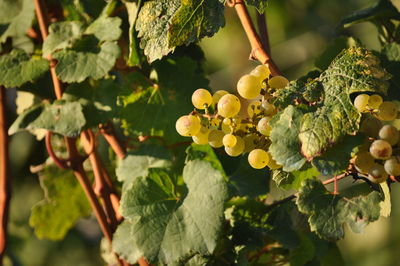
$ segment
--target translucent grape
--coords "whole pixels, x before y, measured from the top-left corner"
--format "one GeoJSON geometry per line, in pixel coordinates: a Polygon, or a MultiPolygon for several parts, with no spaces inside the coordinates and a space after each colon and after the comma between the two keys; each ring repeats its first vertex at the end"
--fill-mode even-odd
{"type": "Polygon", "coordinates": [[[199,117],[192,115],[187,115],[180,117],[176,122],[176,129],[179,134],[183,136],[192,136],[197,134],[200,130],[201,126],[199,117]]]}
{"type": "Polygon", "coordinates": [[[354,106],[359,112],[363,112],[367,110],[367,106],[369,101],[370,96],[366,94],[361,94],[357,96],[354,101],[354,106]]]}
{"type": "Polygon", "coordinates": [[[237,84],[237,90],[240,96],[246,99],[253,99],[257,97],[260,94],[262,86],[261,81],[256,77],[252,75],[243,75],[239,80],[237,84]]]}
{"type": "Polygon", "coordinates": [[[235,95],[231,94],[227,94],[223,96],[222,96],[218,103],[217,107],[218,109],[218,114],[226,118],[229,118],[234,116],[238,114],[240,110],[241,106],[241,104],[239,100],[235,95]]]}
{"type": "Polygon", "coordinates": [[[210,106],[212,103],[213,99],[210,93],[210,92],[205,89],[198,89],[192,93],[192,103],[196,109],[205,109],[205,106],[210,106]]]}
{"type": "Polygon", "coordinates": [[[242,138],[236,135],[237,141],[236,145],[230,148],[229,147],[225,147],[225,150],[227,154],[233,157],[239,156],[239,155],[243,153],[245,145],[244,146],[244,142],[242,138]]]}
{"type": "Polygon", "coordinates": [[[256,169],[261,169],[268,165],[270,158],[267,152],[261,149],[255,149],[250,152],[248,156],[248,161],[250,165],[251,166],[256,169]]]}
{"type": "Polygon", "coordinates": [[[365,117],[365,118],[362,122],[360,127],[360,131],[364,133],[367,137],[376,138],[378,137],[379,131],[382,126],[382,122],[376,118],[370,115],[369,115],[365,117]]]}
{"type": "Polygon", "coordinates": [[[208,136],[210,132],[210,130],[206,127],[202,126],[197,134],[193,136],[192,137],[193,142],[200,145],[208,144],[208,136]]]}
{"type": "Polygon", "coordinates": [[[397,116],[397,105],[391,102],[384,102],[379,106],[377,116],[380,120],[387,121],[389,121],[394,120],[397,116]]]}
{"type": "Polygon", "coordinates": [[[250,74],[255,76],[261,81],[262,81],[269,77],[270,73],[269,67],[266,65],[259,65],[253,70],[252,70],[250,74]]]}
{"type": "Polygon", "coordinates": [[[272,115],[276,114],[277,111],[275,106],[267,101],[263,101],[261,105],[264,110],[264,114],[268,116],[272,116],[272,115]]]}
{"type": "Polygon", "coordinates": [[[390,175],[395,176],[400,176],[400,164],[399,160],[395,157],[392,157],[385,161],[384,166],[385,171],[390,175]]]}
{"type": "Polygon", "coordinates": [[[261,113],[262,109],[261,111],[261,102],[259,101],[254,101],[250,103],[247,108],[247,112],[250,118],[254,117],[253,116],[258,114],[261,113]]]}
{"type": "Polygon", "coordinates": [[[275,170],[276,169],[282,168],[282,165],[278,164],[271,156],[269,153],[270,158],[269,163],[267,165],[271,170],[275,170]]]}
{"type": "Polygon", "coordinates": [[[368,106],[372,109],[378,109],[379,107],[383,102],[383,100],[381,96],[377,94],[373,94],[375,95],[370,96],[368,102],[368,106]]]}
{"type": "Polygon", "coordinates": [[[253,134],[248,134],[243,137],[243,140],[245,145],[244,152],[249,152],[253,150],[256,146],[257,136],[253,134]]]}
{"type": "Polygon", "coordinates": [[[224,124],[229,126],[229,124],[230,126],[232,122],[230,118],[224,118],[223,121],[224,124]]]}
{"type": "Polygon", "coordinates": [[[286,86],[289,82],[285,77],[281,76],[275,76],[271,78],[270,78],[268,82],[268,84],[271,88],[278,89],[286,87],[286,86]]]}
{"type": "Polygon", "coordinates": [[[364,152],[357,154],[357,156],[355,158],[354,164],[358,172],[365,174],[368,174],[369,171],[375,163],[374,159],[369,152],[364,152]]]}
{"type": "Polygon", "coordinates": [[[369,150],[372,156],[377,159],[388,159],[392,154],[392,148],[390,144],[387,141],[383,140],[375,140],[371,145],[369,150]]]}
{"type": "Polygon", "coordinates": [[[221,97],[227,94],[228,94],[228,92],[224,90],[219,90],[215,92],[212,97],[213,105],[217,105],[217,104],[221,97]]]}
{"type": "Polygon", "coordinates": [[[218,148],[223,146],[223,144],[222,140],[225,134],[223,131],[219,130],[211,130],[208,136],[208,142],[211,147],[218,148]]]}
{"type": "Polygon", "coordinates": [[[388,142],[393,146],[399,141],[399,131],[394,126],[390,125],[385,125],[380,129],[379,134],[379,138],[388,142]]]}
{"type": "Polygon", "coordinates": [[[371,182],[376,183],[380,183],[385,182],[388,177],[388,175],[385,170],[383,166],[379,164],[375,164],[370,170],[368,174],[368,178],[371,182]]]}
{"type": "Polygon", "coordinates": [[[236,145],[237,141],[237,137],[235,135],[231,134],[226,134],[223,138],[223,145],[226,147],[231,148],[236,145]]]}
{"type": "Polygon", "coordinates": [[[258,122],[257,127],[257,129],[262,135],[269,136],[271,129],[270,125],[269,127],[269,122],[270,118],[268,117],[264,117],[258,122]]]}

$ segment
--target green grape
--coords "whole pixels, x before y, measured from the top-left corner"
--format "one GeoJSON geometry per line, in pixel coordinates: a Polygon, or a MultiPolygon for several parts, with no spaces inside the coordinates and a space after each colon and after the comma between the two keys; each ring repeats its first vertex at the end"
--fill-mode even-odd
{"type": "Polygon", "coordinates": [[[391,102],[384,102],[379,106],[377,115],[378,119],[385,121],[389,121],[394,120],[397,116],[397,112],[398,112],[396,104],[395,104],[391,102]]]}
{"type": "Polygon", "coordinates": [[[270,73],[269,67],[266,65],[259,65],[253,70],[252,70],[250,74],[253,75],[258,78],[261,82],[267,78],[269,77],[270,73]]]}
{"type": "Polygon", "coordinates": [[[268,82],[268,84],[271,88],[278,89],[286,87],[289,82],[285,77],[281,76],[275,76],[271,78],[270,78],[268,82]]]}
{"type": "Polygon", "coordinates": [[[264,114],[268,116],[272,116],[272,115],[276,114],[277,111],[275,106],[267,101],[263,101],[261,105],[264,110],[264,114]]]}
{"type": "Polygon", "coordinates": [[[362,122],[360,126],[360,131],[364,133],[367,137],[376,138],[378,137],[379,131],[382,126],[382,122],[373,116],[369,115],[367,115],[362,122]]]}
{"type": "Polygon", "coordinates": [[[265,151],[261,149],[255,149],[250,152],[248,156],[248,161],[250,165],[251,166],[256,169],[261,169],[265,167],[268,163],[270,159],[269,154],[265,151]]]}
{"type": "Polygon", "coordinates": [[[357,96],[354,101],[354,106],[359,112],[363,112],[367,110],[367,104],[368,106],[370,96],[366,94],[361,94],[357,96]]]}
{"type": "Polygon", "coordinates": [[[375,95],[370,96],[368,100],[368,106],[372,109],[378,109],[379,107],[383,102],[383,100],[381,96],[377,94],[373,94],[375,95]]]}
{"type": "Polygon", "coordinates": [[[255,149],[257,141],[257,136],[253,134],[248,134],[244,136],[243,139],[245,145],[244,152],[249,152],[255,149]]]}
{"type": "Polygon", "coordinates": [[[213,103],[213,105],[217,105],[217,104],[221,97],[227,94],[228,94],[228,92],[224,90],[219,90],[215,92],[212,97],[213,103]]]}
{"type": "Polygon", "coordinates": [[[395,157],[392,157],[385,161],[384,166],[385,171],[390,175],[395,176],[400,176],[400,164],[399,160],[395,157]]]}
{"type": "Polygon", "coordinates": [[[206,127],[202,126],[197,134],[193,136],[192,137],[193,142],[200,145],[208,144],[208,136],[210,132],[210,130],[206,127]]]}
{"type": "Polygon", "coordinates": [[[261,134],[265,136],[269,136],[271,129],[271,127],[269,125],[270,117],[264,117],[258,122],[257,127],[257,131],[261,133],[261,134]]]}
{"type": "Polygon", "coordinates": [[[252,75],[243,75],[239,80],[237,84],[237,90],[240,96],[246,99],[253,99],[260,95],[262,85],[259,79],[256,77],[252,75]]]}
{"type": "Polygon", "coordinates": [[[183,136],[192,136],[197,134],[200,130],[201,126],[200,122],[200,118],[198,116],[190,115],[186,115],[181,117],[176,121],[176,129],[179,134],[183,136]]]}
{"type": "Polygon", "coordinates": [[[250,118],[251,118],[255,115],[256,115],[260,114],[262,110],[261,109],[261,102],[259,101],[253,101],[248,105],[247,110],[247,112],[250,118]]]}
{"type": "Polygon", "coordinates": [[[374,164],[376,165],[372,166],[368,174],[368,178],[371,182],[376,183],[380,183],[384,182],[388,178],[388,174],[383,166],[379,164],[374,164]]]}
{"type": "Polygon", "coordinates": [[[224,118],[223,120],[223,124],[228,125],[228,126],[232,124],[232,120],[229,118],[224,118]]]}
{"type": "Polygon", "coordinates": [[[371,154],[374,158],[383,160],[384,159],[388,159],[392,154],[392,148],[390,144],[387,141],[383,140],[375,140],[371,145],[369,150],[371,154]]]}
{"type": "Polygon", "coordinates": [[[210,106],[212,103],[213,99],[210,93],[210,92],[205,89],[198,89],[192,93],[192,103],[196,109],[205,109],[206,106],[210,106]]]}
{"type": "Polygon", "coordinates": [[[365,174],[369,174],[368,173],[372,166],[374,166],[375,162],[374,159],[369,152],[360,152],[362,153],[358,153],[356,157],[355,156],[354,164],[358,172],[365,174]]]}
{"type": "Polygon", "coordinates": [[[218,103],[217,107],[218,109],[218,114],[222,116],[222,117],[229,118],[233,117],[239,113],[241,106],[241,104],[239,100],[235,95],[231,94],[227,94],[223,96],[222,96],[218,103]]]}
{"type": "Polygon", "coordinates": [[[271,170],[279,169],[282,168],[282,165],[278,164],[271,156],[268,152],[269,156],[270,159],[269,162],[267,165],[271,170]]]}
{"type": "Polygon", "coordinates": [[[236,146],[234,146],[230,148],[225,146],[225,150],[228,155],[234,157],[238,156],[243,153],[245,145],[244,146],[244,142],[242,138],[238,136],[236,136],[237,141],[235,145],[236,146]]]}
{"type": "Polygon", "coordinates": [[[380,129],[379,134],[379,138],[388,142],[393,146],[399,141],[399,131],[394,126],[390,125],[385,125],[380,129]]]}
{"type": "Polygon", "coordinates": [[[219,130],[211,130],[208,136],[208,141],[210,146],[215,148],[219,148],[223,146],[223,144],[222,140],[225,134],[223,131],[219,130]]]}
{"type": "Polygon", "coordinates": [[[223,138],[223,145],[226,147],[231,148],[236,145],[237,141],[237,137],[235,135],[231,134],[226,134],[223,138]]]}

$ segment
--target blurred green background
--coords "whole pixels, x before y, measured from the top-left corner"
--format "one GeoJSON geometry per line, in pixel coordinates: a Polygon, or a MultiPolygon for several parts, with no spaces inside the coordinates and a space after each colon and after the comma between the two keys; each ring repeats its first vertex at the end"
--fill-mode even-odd
{"type": "MultiPolygon", "coordinates": [[[[10,243],[7,251],[15,265],[39,266],[44,265],[76,265],[104,265],[99,255],[99,243],[101,235],[94,218],[82,219],[63,241],[55,242],[37,239],[28,224],[31,207],[43,198],[37,175],[30,173],[29,166],[40,164],[45,160],[44,145],[28,133],[19,133],[11,137],[10,154],[14,179],[9,230],[10,234],[10,243]]],[[[358,9],[367,7],[377,2],[372,0],[269,0],[266,14],[273,58],[289,79],[295,79],[312,69],[316,58],[320,55],[331,41],[338,37],[335,28],[342,17],[358,9]]],[[[226,26],[213,37],[204,39],[201,44],[206,56],[205,67],[209,75],[212,90],[224,89],[233,90],[239,77],[259,63],[249,61],[250,46],[233,9],[226,7],[226,26]]],[[[399,265],[400,230],[397,225],[400,221],[400,186],[394,184],[392,194],[392,216],[388,219],[382,218],[366,228],[365,234],[355,234],[347,230],[346,238],[338,243],[348,266],[380,266],[399,265]]],[[[350,33],[361,40],[369,49],[380,49],[375,27],[369,23],[363,23],[349,28],[350,33]]],[[[9,106],[10,121],[15,113],[15,106],[9,106]]],[[[392,2],[399,8],[400,0],[392,2]]],[[[256,11],[251,9],[253,17],[256,11]]],[[[10,94],[10,101],[14,97],[10,94]]]]}

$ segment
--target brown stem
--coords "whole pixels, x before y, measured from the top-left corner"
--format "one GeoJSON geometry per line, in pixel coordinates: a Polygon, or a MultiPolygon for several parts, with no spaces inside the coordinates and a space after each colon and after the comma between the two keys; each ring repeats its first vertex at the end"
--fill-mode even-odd
{"type": "Polygon", "coordinates": [[[267,11],[264,11],[264,13],[260,14],[261,13],[257,12],[257,23],[260,37],[262,45],[267,54],[269,54],[271,57],[271,52],[270,47],[268,30],[267,25],[265,13],[267,11]]]}
{"type": "Polygon", "coordinates": [[[9,211],[9,204],[11,196],[11,176],[9,170],[8,139],[7,126],[5,105],[6,105],[5,91],[5,87],[0,86],[0,168],[0,217],[1,222],[0,233],[0,265],[2,265],[3,258],[5,254],[6,247],[7,241],[7,230],[9,211]]]}
{"type": "Polygon", "coordinates": [[[100,130],[103,136],[111,147],[117,156],[121,159],[125,158],[126,154],[126,150],[125,148],[120,141],[116,136],[116,134],[112,124],[108,122],[108,124],[100,126],[100,130]]]}
{"type": "Polygon", "coordinates": [[[229,6],[233,6],[235,9],[245,31],[250,43],[252,50],[250,57],[252,59],[256,59],[263,64],[268,64],[270,69],[272,76],[281,75],[281,72],[277,66],[267,52],[263,48],[262,43],[256,32],[252,21],[250,17],[247,9],[243,0],[228,0],[227,2],[229,6]]]}

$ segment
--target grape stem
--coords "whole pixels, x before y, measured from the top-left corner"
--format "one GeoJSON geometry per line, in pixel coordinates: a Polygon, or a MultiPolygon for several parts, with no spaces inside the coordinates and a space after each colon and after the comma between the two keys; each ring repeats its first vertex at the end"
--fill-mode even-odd
{"type": "Polygon", "coordinates": [[[267,52],[263,47],[262,43],[256,31],[245,4],[243,0],[226,0],[227,6],[234,7],[239,18],[241,22],[245,32],[249,40],[252,50],[250,55],[250,59],[255,59],[259,61],[263,64],[268,64],[272,75],[274,76],[281,75],[281,72],[270,56],[267,52]]]}

